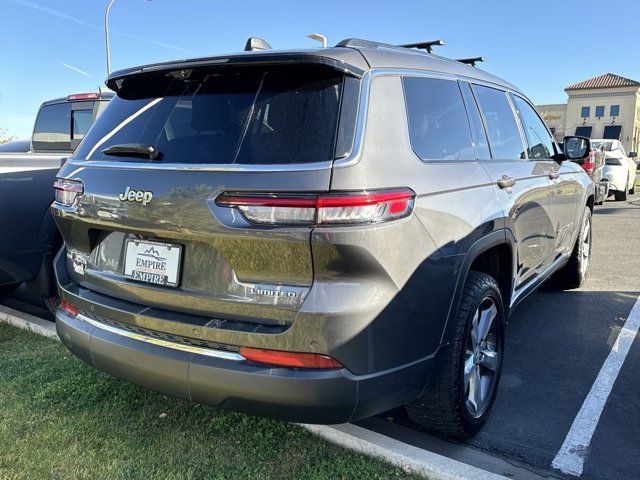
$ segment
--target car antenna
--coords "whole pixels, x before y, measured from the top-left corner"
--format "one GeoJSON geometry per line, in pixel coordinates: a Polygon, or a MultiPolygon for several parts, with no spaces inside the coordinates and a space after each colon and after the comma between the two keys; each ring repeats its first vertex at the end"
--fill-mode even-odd
{"type": "Polygon", "coordinates": [[[478,57],[466,58],[455,60],[461,63],[470,65],[474,67],[475,67],[477,62],[483,62],[485,61],[485,57],[481,56],[478,57]]]}
{"type": "Polygon", "coordinates": [[[425,50],[429,53],[433,53],[433,46],[441,46],[446,44],[443,39],[439,39],[437,40],[429,41],[398,45],[400,47],[421,49],[425,50]]]}
{"type": "Polygon", "coordinates": [[[263,39],[256,37],[249,37],[245,45],[244,51],[268,50],[272,49],[271,45],[263,39]]]}

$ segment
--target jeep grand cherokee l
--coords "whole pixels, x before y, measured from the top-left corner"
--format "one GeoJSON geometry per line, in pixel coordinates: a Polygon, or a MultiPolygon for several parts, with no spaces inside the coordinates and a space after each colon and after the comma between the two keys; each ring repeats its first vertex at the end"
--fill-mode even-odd
{"type": "Polygon", "coordinates": [[[515,305],[555,271],[568,288],[580,285],[588,271],[593,183],[579,166],[564,159],[530,101],[516,87],[469,65],[415,50],[352,39],[327,49],[291,52],[270,50],[153,65],[113,73],[106,82],[117,94],[59,174],[52,211],[67,246],[55,259],[62,306],[57,312],[57,333],[72,352],[97,369],[155,390],[199,402],[298,422],[337,423],[363,418],[405,404],[412,420],[447,435],[467,436],[476,432],[489,415],[500,376],[506,319],[515,305]]]}

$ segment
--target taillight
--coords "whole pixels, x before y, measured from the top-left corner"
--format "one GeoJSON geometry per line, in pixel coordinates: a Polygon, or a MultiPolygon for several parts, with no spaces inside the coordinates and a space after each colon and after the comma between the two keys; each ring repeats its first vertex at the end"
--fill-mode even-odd
{"type": "Polygon", "coordinates": [[[216,199],[216,205],[238,209],[250,223],[277,225],[321,225],[378,223],[405,217],[411,213],[414,205],[415,194],[410,188],[370,192],[319,194],[258,194],[224,193],[216,199]]]}
{"type": "Polygon", "coordinates": [[[61,307],[65,312],[74,317],[76,317],[77,316],[79,312],[77,308],[72,305],[67,301],[63,299],[61,301],[61,307]]]}
{"type": "Polygon", "coordinates": [[[299,368],[320,369],[328,369],[343,368],[342,364],[333,358],[324,355],[309,353],[300,353],[281,351],[242,347],[239,353],[244,357],[251,362],[268,365],[299,368]]]}
{"type": "Polygon", "coordinates": [[[592,176],[595,166],[595,152],[591,151],[590,151],[587,157],[585,157],[581,165],[581,166],[584,170],[589,176],[592,176]]]}
{"type": "Polygon", "coordinates": [[[55,191],[55,202],[64,206],[72,206],[77,198],[83,193],[83,183],[80,181],[65,179],[58,179],[53,184],[55,191]]]}

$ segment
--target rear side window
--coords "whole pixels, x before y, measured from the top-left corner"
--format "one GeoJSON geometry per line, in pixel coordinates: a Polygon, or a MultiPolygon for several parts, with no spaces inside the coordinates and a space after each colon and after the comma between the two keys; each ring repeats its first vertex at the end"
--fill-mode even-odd
{"type": "Polygon", "coordinates": [[[37,150],[66,151],[71,149],[70,142],[71,116],[71,108],[69,103],[60,103],[47,105],[41,108],[35,123],[33,136],[32,140],[33,148],[37,150]]]}
{"type": "Polygon", "coordinates": [[[493,158],[503,160],[512,160],[525,158],[524,147],[517,123],[505,92],[497,89],[482,86],[474,85],[473,89],[476,95],[484,121],[491,148],[493,158]]]}
{"type": "Polygon", "coordinates": [[[292,164],[333,160],[334,156],[343,76],[337,71],[321,67],[299,66],[291,67],[272,67],[198,68],[176,72],[165,72],[127,79],[85,138],[73,157],[81,159],[111,161],[142,161],[139,157],[115,156],[102,153],[108,147],[125,144],[151,145],[162,153],[162,161],[168,163],[245,164],[292,164]]]}
{"type": "Polygon", "coordinates": [[[466,106],[472,133],[476,157],[481,160],[491,159],[491,155],[488,144],[486,135],[478,109],[477,105],[470,86],[468,82],[461,82],[460,87],[462,91],[466,106]]]}
{"type": "Polygon", "coordinates": [[[424,160],[475,160],[471,134],[465,108],[458,83],[450,80],[410,77],[404,77],[404,85],[411,143],[414,150],[419,157],[424,160]]]}
{"type": "Polygon", "coordinates": [[[534,109],[523,99],[518,96],[512,96],[519,114],[526,136],[528,144],[528,157],[533,160],[550,159],[555,152],[553,145],[553,141],[544,124],[534,109]]]}

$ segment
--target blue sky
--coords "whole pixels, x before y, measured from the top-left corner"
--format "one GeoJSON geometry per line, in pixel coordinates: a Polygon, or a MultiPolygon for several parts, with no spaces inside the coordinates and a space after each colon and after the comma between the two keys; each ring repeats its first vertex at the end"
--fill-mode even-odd
{"type": "MultiPolygon", "coordinates": [[[[403,43],[442,38],[448,43],[437,51],[442,55],[456,57],[483,55],[488,59],[483,68],[516,84],[537,103],[559,103],[567,100],[563,88],[572,83],[607,72],[640,80],[640,33],[636,27],[640,6],[638,0],[620,0],[610,11],[605,8],[610,2],[590,0],[468,1],[388,1],[264,1],[240,0],[235,2],[211,0],[116,0],[110,16],[112,70],[157,61],[239,51],[248,36],[262,36],[275,48],[303,48],[318,45],[304,36],[315,31],[328,35],[330,45],[349,37],[369,38],[390,43],[403,43]]],[[[19,137],[29,137],[38,105],[43,101],[76,92],[96,91],[106,78],[104,44],[103,17],[106,0],[0,0],[0,43],[3,47],[0,62],[0,127],[19,137]]]]}

